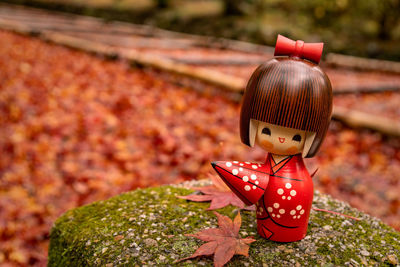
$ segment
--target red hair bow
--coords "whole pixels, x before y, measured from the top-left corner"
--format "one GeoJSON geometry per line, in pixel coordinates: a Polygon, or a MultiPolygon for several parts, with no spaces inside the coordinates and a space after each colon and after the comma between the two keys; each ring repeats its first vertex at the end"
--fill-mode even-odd
{"type": "Polygon", "coordinates": [[[319,63],[322,53],[323,47],[323,43],[304,43],[304,41],[298,40],[299,41],[294,41],[279,34],[276,43],[274,56],[290,56],[297,57],[311,61],[317,64],[319,63]]]}

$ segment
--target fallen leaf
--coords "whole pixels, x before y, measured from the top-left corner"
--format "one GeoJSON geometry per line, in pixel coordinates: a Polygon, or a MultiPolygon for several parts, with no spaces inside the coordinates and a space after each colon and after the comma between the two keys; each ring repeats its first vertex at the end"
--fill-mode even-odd
{"type": "Polygon", "coordinates": [[[216,267],[220,267],[224,265],[236,254],[248,257],[249,244],[257,240],[250,237],[244,238],[240,238],[239,233],[241,222],[241,217],[239,212],[233,221],[228,217],[215,212],[214,213],[218,219],[219,228],[209,228],[194,234],[187,234],[186,236],[194,237],[207,242],[199,247],[191,256],[178,260],[178,262],[194,258],[200,256],[205,256],[214,255],[214,264],[216,267]]]}
{"type": "Polygon", "coordinates": [[[320,211],[333,214],[349,218],[355,220],[359,221],[362,219],[352,216],[337,212],[328,210],[327,209],[313,208],[312,209],[316,211],[320,211]]]}
{"type": "Polygon", "coordinates": [[[254,206],[246,206],[243,201],[238,198],[219,178],[213,175],[209,174],[209,176],[213,183],[211,186],[197,187],[192,188],[199,191],[204,195],[196,195],[178,196],[178,198],[184,199],[192,201],[199,202],[211,201],[210,207],[206,210],[213,210],[222,208],[227,206],[231,204],[232,205],[240,208],[241,209],[251,210],[255,210],[254,206]]]}
{"type": "Polygon", "coordinates": [[[113,240],[118,241],[124,238],[124,236],[122,235],[118,235],[113,238],[115,239],[113,240]]]}

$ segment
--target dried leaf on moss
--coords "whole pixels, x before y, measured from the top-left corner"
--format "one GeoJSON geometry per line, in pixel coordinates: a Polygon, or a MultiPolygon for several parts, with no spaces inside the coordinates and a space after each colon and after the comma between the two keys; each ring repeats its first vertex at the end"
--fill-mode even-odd
{"type": "Polygon", "coordinates": [[[219,228],[212,228],[206,229],[195,234],[187,234],[186,236],[194,237],[207,242],[199,247],[191,256],[181,259],[178,262],[194,258],[200,256],[207,256],[214,255],[214,264],[216,267],[220,267],[224,265],[235,255],[242,255],[248,257],[249,245],[256,240],[250,237],[244,238],[240,238],[239,233],[241,222],[241,217],[239,212],[233,221],[228,217],[215,212],[214,213],[218,219],[219,228]]]}
{"type": "Polygon", "coordinates": [[[219,178],[214,175],[208,174],[213,183],[213,185],[201,187],[192,188],[199,191],[204,195],[196,195],[178,196],[178,198],[184,199],[197,202],[202,202],[211,201],[210,207],[206,210],[213,210],[222,208],[231,205],[235,206],[241,209],[254,210],[254,206],[247,206],[224,184],[219,178]]]}

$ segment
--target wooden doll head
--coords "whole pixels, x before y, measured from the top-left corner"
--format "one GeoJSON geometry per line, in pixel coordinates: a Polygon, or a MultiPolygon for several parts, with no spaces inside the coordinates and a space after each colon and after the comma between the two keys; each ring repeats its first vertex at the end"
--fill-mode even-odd
{"type": "MultiPolygon", "coordinates": [[[[283,133],[287,133],[287,139],[293,134],[292,139],[298,139],[297,134],[303,139],[298,152],[303,154],[303,157],[314,157],[326,135],[330,120],[332,108],[332,93],[331,84],[328,77],[316,64],[297,57],[276,57],[259,66],[252,75],[247,85],[243,98],[240,119],[240,132],[242,143],[253,147],[256,140],[257,132],[267,128],[259,125],[268,125],[279,128],[283,133]]],[[[267,141],[264,146],[260,146],[269,152],[274,153],[273,149],[268,150],[267,141]]],[[[289,152],[295,152],[294,148],[289,152]]]]}

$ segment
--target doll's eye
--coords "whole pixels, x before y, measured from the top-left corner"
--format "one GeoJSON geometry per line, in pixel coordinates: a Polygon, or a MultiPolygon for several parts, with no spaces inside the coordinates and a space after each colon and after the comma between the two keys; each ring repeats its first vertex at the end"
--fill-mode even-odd
{"type": "Polygon", "coordinates": [[[262,134],[271,135],[271,132],[269,128],[266,127],[262,129],[262,134]]]}
{"type": "Polygon", "coordinates": [[[292,140],[294,141],[301,142],[301,136],[298,134],[297,134],[293,136],[292,140]]]}

